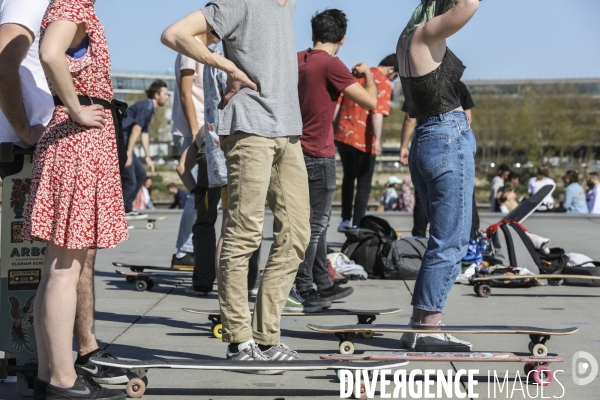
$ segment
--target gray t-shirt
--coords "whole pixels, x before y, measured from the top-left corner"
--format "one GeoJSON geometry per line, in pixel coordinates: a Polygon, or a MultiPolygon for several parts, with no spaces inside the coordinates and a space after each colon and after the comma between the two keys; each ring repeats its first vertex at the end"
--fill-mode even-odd
{"type": "Polygon", "coordinates": [[[225,56],[248,75],[259,87],[259,92],[245,88],[235,95],[220,113],[219,135],[229,135],[239,131],[266,137],[298,136],[302,135],[302,121],[299,104],[298,91],[298,68],[293,16],[296,0],[287,0],[286,5],[280,5],[277,0],[215,0],[213,4],[201,10],[207,21],[223,41],[225,56]]]}

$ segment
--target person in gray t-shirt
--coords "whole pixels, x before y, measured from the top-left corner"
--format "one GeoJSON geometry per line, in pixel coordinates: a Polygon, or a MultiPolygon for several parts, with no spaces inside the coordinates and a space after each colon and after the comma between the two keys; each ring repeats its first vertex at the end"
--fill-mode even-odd
{"type": "Polygon", "coordinates": [[[299,139],[303,131],[298,96],[298,70],[293,19],[296,0],[216,0],[201,10],[188,15],[165,30],[161,41],[170,48],[199,62],[227,72],[227,92],[219,112],[220,145],[226,156],[230,219],[227,226],[219,268],[219,296],[223,326],[223,341],[228,342],[227,358],[236,360],[297,359],[299,355],[280,343],[280,318],[299,265],[303,261],[310,237],[310,206],[308,192],[308,178],[299,139]],[[248,307],[246,280],[249,259],[262,240],[265,198],[274,214],[274,240],[258,294],[253,320],[248,307]],[[213,53],[194,37],[200,37],[210,31],[222,39],[226,57],[213,53]]]}

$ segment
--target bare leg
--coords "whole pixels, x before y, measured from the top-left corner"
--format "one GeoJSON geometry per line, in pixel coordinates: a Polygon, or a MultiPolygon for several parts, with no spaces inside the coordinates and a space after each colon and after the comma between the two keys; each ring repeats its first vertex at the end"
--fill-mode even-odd
{"type": "Polygon", "coordinates": [[[95,322],[94,318],[95,308],[94,277],[94,268],[96,253],[96,249],[88,249],[84,265],[77,288],[77,302],[74,332],[75,339],[78,344],[78,351],[81,356],[91,353],[99,348],[97,342],[95,334],[95,322]]]}
{"type": "Polygon", "coordinates": [[[86,249],[67,249],[48,242],[45,260],[45,272],[37,294],[34,312],[35,327],[40,364],[40,373],[39,378],[58,386],[69,387],[74,384],[76,377],[72,354],[72,336],[74,327],[77,299],[77,286],[86,255],[86,249]],[[44,367],[49,367],[49,371],[44,367]]]}
{"type": "Polygon", "coordinates": [[[419,322],[424,325],[434,325],[438,324],[441,320],[442,312],[434,312],[422,310],[417,308],[413,307],[413,311],[412,320],[416,322],[419,322]]]}
{"type": "Polygon", "coordinates": [[[215,268],[216,272],[216,276],[218,276],[218,266],[219,266],[221,250],[223,245],[225,233],[226,228],[229,217],[229,213],[228,210],[223,210],[221,230],[221,233],[217,243],[216,254],[215,259],[216,257],[216,266],[215,268]]]}

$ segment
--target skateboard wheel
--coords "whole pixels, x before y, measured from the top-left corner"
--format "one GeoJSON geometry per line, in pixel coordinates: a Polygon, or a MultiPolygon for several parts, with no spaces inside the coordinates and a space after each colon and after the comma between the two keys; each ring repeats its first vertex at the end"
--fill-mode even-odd
{"type": "Polygon", "coordinates": [[[353,343],[349,341],[342,341],[344,342],[340,343],[339,349],[341,354],[348,355],[353,354],[355,349],[353,343]]]}
{"type": "Polygon", "coordinates": [[[149,279],[147,282],[147,290],[152,290],[154,286],[155,283],[154,282],[152,279],[149,279]]]}
{"type": "Polygon", "coordinates": [[[353,395],[355,399],[366,399],[367,397],[366,391],[365,387],[364,382],[361,381],[360,390],[360,392],[356,392],[356,390],[354,387],[353,391],[353,395]]]}
{"type": "Polygon", "coordinates": [[[533,354],[533,348],[535,344],[534,342],[530,342],[528,346],[528,349],[531,354],[533,354]]]}
{"type": "Polygon", "coordinates": [[[134,378],[127,383],[126,390],[128,396],[132,398],[141,398],[145,392],[146,388],[146,385],[142,379],[138,378],[134,378]]]}
{"type": "Polygon", "coordinates": [[[375,333],[374,331],[369,331],[365,332],[361,332],[361,336],[366,339],[370,339],[374,337],[375,333]]]}
{"type": "Polygon", "coordinates": [[[477,295],[480,297],[484,298],[488,298],[491,294],[491,287],[488,285],[481,285],[477,287],[477,295]]]}
{"type": "Polygon", "coordinates": [[[141,378],[144,383],[146,386],[147,387],[148,385],[148,381],[149,383],[147,375],[146,375],[141,378]]]}
{"type": "Polygon", "coordinates": [[[147,289],[148,285],[146,282],[147,281],[139,280],[136,283],[136,289],[139,291],[144,291],[147,289]]]}
{"type": "Polygon", "coordinates": [[[529,375],[531,371],[535,368],[535,365],[532,363],[529,362],[525,364],[524,368],[524,372],[525,374],[528,378],[529,380],[529,375]]]}
{"type": "Polygon", "coordinates": [[[148,222],[146,225],[146,229],[149,230],[153,230],[155,226],[156,225],[152,222],[148,222]]]}
{"type": "Polygon", "coordinates": [[[474,293],[478,295],[478,291],[480,284],[475,284],[473,288],[474,289],[474,293]]]}
{"type": "Polygon", "coordinates": [[[553,374],[552,370],[548,367],[544,365],[539,365],[541,366],[536,367],[531,374],[533,381],[537,384],[542,386],[546,386],[552,382],[553,378],[553,374]]]}
{"type": "Polygon", "coordinates": [[[132,276],[127,276],[126,279],[127,282],[131,284],[135,283],[136,282],[136,278],[132,276]]]}
{"type": "Polygon", "coordinates": [[[548,349],[547,348],[544,344],[538,343],[533,346],[533,349],[532,354],[535,356],[545,357],[548,353],[548,349]]]}
{"type": "Polygon", "coordinates": [[[216,324],[214,325],[213,326],[212,331],[215,338],[220,339],[222,338],[222,324],[216,324]]]}

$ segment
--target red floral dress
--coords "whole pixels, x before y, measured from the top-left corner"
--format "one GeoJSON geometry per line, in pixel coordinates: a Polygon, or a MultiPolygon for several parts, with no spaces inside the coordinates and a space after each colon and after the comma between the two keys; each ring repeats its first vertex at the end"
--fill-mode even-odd
{"type": "MultiPolygon", "coordinates": [[[[35,151],[30,195],[27,205],[21,239],[28,240],[49,241],[56,245],[71,249],[98,248],[109,248],[129,238],[125,217],[114,125],[110,109],[105,110],[106,124],[103,129],[85,127],[72,120],[66,113],[64,107],[56,107],[51,120],[35,151]]],[[[52,0],[42,22],[42,38],[45,29],[52,21],[67,20],[78,24],[85,23],[89,39],[88,53],[80,59],[74,59],[66,55],[77,94],[104,99],[110,101],[114,95],[110,76],[111,60],[103,28],[94,10],[92,0],[52,0]]],[[[50,86],[53,96],[56,91],[50,86]]]]}

